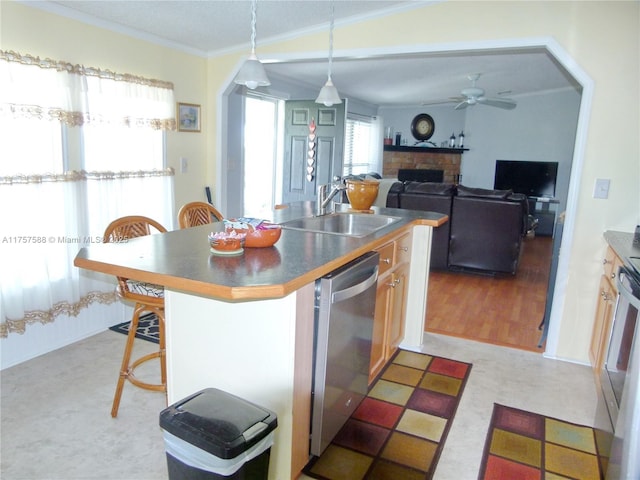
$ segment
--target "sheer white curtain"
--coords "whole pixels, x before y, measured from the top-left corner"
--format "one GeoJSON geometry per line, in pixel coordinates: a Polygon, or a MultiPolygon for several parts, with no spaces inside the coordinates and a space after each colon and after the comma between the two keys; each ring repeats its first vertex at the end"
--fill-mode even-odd
{"type": "Polygon", "coordinates": [[[110,279],[81,271],[72,264],[79,249],[102,241],[102,235],[109,222],[123,215],[137,214],[152,217],[170,229],[173,225],[173,171],[163,168],[163,130],[175,129],[173,86],[169,83],[0,50],[0,129],[3,133],[0,151],[0,336],[5,337],[11,332],[23,333],[31,322],[49,323],[60,315],[76,316],[79,310],[94,302],[108,303],[116,300],[110,279]]]}

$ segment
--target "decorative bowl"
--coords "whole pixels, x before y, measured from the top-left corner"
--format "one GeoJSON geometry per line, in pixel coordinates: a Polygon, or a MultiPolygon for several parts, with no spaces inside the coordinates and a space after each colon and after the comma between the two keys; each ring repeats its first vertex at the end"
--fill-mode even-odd
{"type": "Polygon", "coordinates": [[[217,232],[215,233],[211,232],[208,237],[212,251],[224,253],[240,251],[245,243],[246,234],[234,232],[217,232]]]}
{"type": "Polygon", "coordinates": [[[246,232],[245,246],[252,248],[261,248],[273,246],[279,239],[281,235],[281,229],[279,225],[262,223],[257,229],[250,230],[246,232]]]}
{"type": "Polygon", "coordinates": [[[360,210],[364,211],[369,210],[371,206],[374,202],[378,194],[379,186],[379,182],[371,180],[346,180],[346,193],[353,210],[360,210]]]}

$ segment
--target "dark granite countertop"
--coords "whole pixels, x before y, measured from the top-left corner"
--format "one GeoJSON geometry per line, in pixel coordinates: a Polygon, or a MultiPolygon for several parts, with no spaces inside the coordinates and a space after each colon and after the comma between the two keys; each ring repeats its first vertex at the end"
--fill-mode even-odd
{"type": "MultiPolygon", "coordinates": [[[[240,256],[215,256],[210,253],[207,236],[209,232],[222,230],[222,222],[132,239],[125,243],[92,245],[81,249],[74,262],[76,267],[163,285],[168,288],[228,300],[241,300],[277,298],[287,295],[355,258],[385,243],[399,233],[420,224],[437,227],[448,220],[446,215],[430,212],[372,207],[375,213],[397,216],[402,220],[365,237],[360,238],[283,229],[280,240],[271,248],[246,248],[240,256]]],[[[313,203],[301,202],[275,211],[272,219],[276,223],[313,214],[313,203]]]]}
{"type": "Polygon", "coordinates": [[[606,231],[604,237],[607,242],[628,267],[631,267],[630,263],[628,259],[632,257],[640,257],[640,244],[634,244],[633,242],[634,234],[632,233],[613,231],[606,231]]]}

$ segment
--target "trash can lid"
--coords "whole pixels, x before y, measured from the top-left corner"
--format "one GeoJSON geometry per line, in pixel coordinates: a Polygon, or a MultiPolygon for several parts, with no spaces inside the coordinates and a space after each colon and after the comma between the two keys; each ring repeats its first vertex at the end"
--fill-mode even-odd
{"type": "Polygon", "coordinates": [[[236,396],[215,388],[209,388],[200,391],[170,406],[160,413],[160,426],[168,432],[220,458],[227,459],[234,458],[250,448],[276,428],[277,424],[277,417],[275,413],[236,396]]]}

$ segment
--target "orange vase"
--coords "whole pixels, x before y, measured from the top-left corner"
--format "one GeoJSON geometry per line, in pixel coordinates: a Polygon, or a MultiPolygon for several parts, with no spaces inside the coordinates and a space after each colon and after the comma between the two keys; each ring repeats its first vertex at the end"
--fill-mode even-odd
{"type": "Polygon", "coordinates": [[[367,180],[363,181],[350,180],[346,180],[346,193],[353,210],[369,210],[371,206],[374,202],[378,194],[379,186],[379,182],[367,180]]]}

